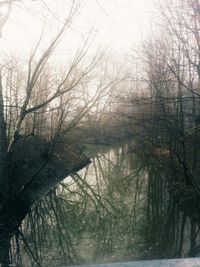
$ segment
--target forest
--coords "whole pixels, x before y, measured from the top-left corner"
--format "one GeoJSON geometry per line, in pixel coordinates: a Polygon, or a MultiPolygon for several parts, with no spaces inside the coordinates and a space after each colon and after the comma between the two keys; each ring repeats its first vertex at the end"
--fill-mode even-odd
{"type": "Polygon", "coordinates": [[[67,45],[64,41],[72,42],[71,32],[77,17],[81,15],[82,1],[74,0],[59,0],[63,12],[58,16],[52,9],[55,3],[41,0],[0,0],[0,44],[4,44],[7,26],[17,8],[22,9],[27,15],[34,10],[43,10],[36,16],[42,16],[43,27],[36,39],[31,53],[22,55],[10,53],[1,47],[0,52],[0,267],[51,267],[83,264],[192,257],[200,257],[200,80],[200,0],[159,0],[155,2],[156,17],[148,38],[143,39],[139,46],[131,48],[122,61],[98,48],[93,48],[94,40],[93,27],[82,40],[81,44],[74,38],[75,52],[67,52],[63,57],[58,57],[60,51],[67,45]]]}

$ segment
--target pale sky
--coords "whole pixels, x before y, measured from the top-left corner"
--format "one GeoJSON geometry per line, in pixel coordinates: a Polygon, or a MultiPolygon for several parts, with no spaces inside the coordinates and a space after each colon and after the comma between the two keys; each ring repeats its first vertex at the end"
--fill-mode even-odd
{"type": "MultiPolygon", "coordinates": [[[[150,27],[150,23],[152,16],[151,8],[153,0],[82,0],[82,6],[72,25],[72,29],[67,33],[60,50],[72,50],[79,46],[79,43],[81,43],[93,26],[93,36],[95,32],[95,36],[92,42],[93,50],[99,47],[108,49],[117,53],[127,53],[130,48],[141,41],[141,39],[147,37],[150,27]]],[[[24,0],[25,6],[14,6],[10,17],[3,31],[3,37],[0,41],[0,48],[2,52],[9,51],[23,55],[29,53],[38,39],[45,20],[47,25],[45,29],[44,46],[48,41],[51,36],[52,37],[60,26],[59,21],[63,19],[66,11],[69,6],[69,0],[47,0],[43,1],[43,8],[46,4],[49,9],[47,10],[43,9],[38,3],[38,1],[31,2],[30,0],[24,0]]]]}

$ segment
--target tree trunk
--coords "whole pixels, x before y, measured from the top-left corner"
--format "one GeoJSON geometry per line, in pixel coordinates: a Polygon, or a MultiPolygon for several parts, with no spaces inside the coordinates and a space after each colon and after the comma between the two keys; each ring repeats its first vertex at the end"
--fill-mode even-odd
{"type": "Polygon", "coordinates": [[[56,162],[55,158],[53,162],[50,162],[45,166],[38,164],[40,168],[19,193],[16,197],[8,197],[4,203],[0,208],[0,261],[1,267],[8,267],[10,262],[9,250],[10,246],[10,242],[25,218],[35,203],[44,196],[61,181],[69,175],[80,170],[90,163],[90,159],[80,152],[80,151],[73,149],[66,151],[66,157],[71,160],[67,161],[67,165],[56,162]]]}
{"type": "Polygon", "coordinates": [[[1,71],[0,74],[0,200],[1,202],[8,192],[8,187],[9,183],[7,175],[7,140],[6,129],[6,125],[4,117],[4,108],[3,93],[2,82],[1,71]]]}

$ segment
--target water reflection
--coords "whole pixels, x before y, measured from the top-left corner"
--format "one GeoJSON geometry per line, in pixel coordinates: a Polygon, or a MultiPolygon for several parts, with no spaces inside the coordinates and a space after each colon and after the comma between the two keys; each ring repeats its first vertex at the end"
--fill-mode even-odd
{"type": "Polygon", "coordinates": [[[32,250],[41,256],[42,266],[53,264],[65,264],[96,263],[137,260],[171,258],[189,256],[197,256],[200,250],[199,233],[199,224],[197,220],[180,210],[180,199],[176,199],[170,190],[169,173],[165,173],[164,169],[161,164],[152,164],[151,160],[142,160],[134,154],[132,142],[128,142],[114,147],[90,147],[88,151],[92,159],[92,163],[85,169],[67,178],[57,189],[52,191],[46,198],[38,204],[37,211],[32,212],[26,222],[26,228],[33,221],[32,217],[37,217],[38,225],[32,224],[31,232],[27,230],[29,241],[37,237],[37,230],[40,235],[39,243],[46,249],[39,251],[32,243],[32,250]],[[46,236],[41,234],[45,231],[46,236]],[[41,227],[45,227],[43,232],[41,227]],[[45,259],[44,254],[48,255],[45,259]]]}
{"type": "MultiPolygon", "coordinates": [[[[87,219],[87,238],[92,242],[93,252],[85,260],[91,262],[113,261],[145,259],[173,258],[187,256],[196,256],[200,250],[197,245],[199,233],[197,222],[190,218],[180,211],[179,206],[170,192],[169,187],[167,174],[162,170],[162,165],[151,164],[141,161],[133,152],[131,143],[127,143],[120,146],[98,152],[97,156],[93,158],[92,163],[87,169],[78,174],[73,177],[77,183],[85,184],[87,192],[93,196],[92,200],[95,208],[87,219]]],[[[79,248],[81,253],[84,259],[84,254],[81,249],[84,245],[85,240],[83,239],[79,248]]]]}

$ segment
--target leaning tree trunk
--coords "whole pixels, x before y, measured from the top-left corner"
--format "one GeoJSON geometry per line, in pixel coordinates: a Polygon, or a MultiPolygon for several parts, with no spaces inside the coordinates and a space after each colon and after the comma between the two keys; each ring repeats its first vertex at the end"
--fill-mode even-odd
{"type": "MultiPolygon", "coordinates": [[[[4,267],[9,267],[10,261],[9,248],[10,250],[10,243],[13,237],[17,232],[23,221],[35,203],[44,196],[61,181],[69,175],[80,170],[90,163],[90,160],[81,152],[73,147],[66,146],[63,150],[62,154],[63,158],[57,156],[53,156],[50,161],[45,159],[40,150],[36,156],[38,159],[36,165],[35,158],[29,160],[34,162],[34,167],[32,170],[32,176],[27,178],[23,181],[23,185],[16,195],[16,191],[19,186],[19,181],[13,182],[11,192],[12,197],[8,197],[4,203],[0,208],[0,264],[4,267]],[[13,193],[15,187],[15,195],[13,193]]],[[[18,159],[19,171],[23,165],[19,155],[13,151],[12,161],[18,159]]],[[[25,149],[28,150],[28,144],[26,144],[25,149]]],[[[18,152],[20,147],[15,147],[18,152]]],[[[30,147],[33,153],[32,143],[30,147]]],[[[14,168],[11,163],[9,167],[14,168]]],[[[37,153],[35,150],[33,154],[37,153]]],[[[11,174],[14,173],[10,171],[11,174]]]]}

